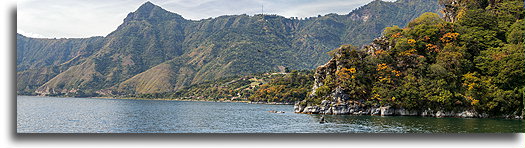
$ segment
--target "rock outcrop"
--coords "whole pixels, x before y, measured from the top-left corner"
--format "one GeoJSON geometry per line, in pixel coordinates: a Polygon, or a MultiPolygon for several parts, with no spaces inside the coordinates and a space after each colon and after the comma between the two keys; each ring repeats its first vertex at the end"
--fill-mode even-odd
{"type": "MultiPolygon", "coordinates": [[[[459,112],[439,110],[435,111],[436,110],[427,109],[422,111],[414,110],[410,110],[402,108],[396,108],[389,106],[374,107],[370,106],[362,106],[355,104],[338,103],[326,100],[323,100],[320,105],[305,105],[304,103],[298,102],[294,105],[294,109],[295,113],[314,114],[340,115],[364,115],[387,116],[414,116],[437,117],[449,117],[472,118],[485,118],[489,117],[488,115],[483,113],[481,114],[473,110],[466,110],[459,112]]],[[[522,117],[511,117],[514,118],[519,119],[522,117]]]]}
{"type": "Polygon", "coordinates": [[[312,90],[311,96],[312,96],[317,93],[316,92],[316,91],[319,87],[324,85],[323,82],[325,78],[326,80],[327,75],[334,75],[336,71],[337,67],[336,66],[336,60],[333,58],[325,64],[316,68],[316,71],[314,75],[314,84],[312,90]]]}
{"type": "MultiPolygon", "coordinates": [[[[485,118],[489,115],[482,113],[480,114],[473,110],[451,111],[427,109],[413,110],[415,109],[406,109],[402,107],[386,106],[376,106],[364,105],[365,100],[361,100],[350,97],[340,86],[336,86],[331,89],[331,93],[325,96],[318,96],[317,92],[319,88],[324,86],[325,80],[329,77],[335,78],[337,71],[342,69],[345,65],[344,61],[340,61],[342,54],[341,50],[348,47],[343,46],[339,50],[335,50],[333,58],[323,65],[318,67],[314,75],[314,84],[309,97],[325,98],[319,103],[314,103],[304,100],[300,102],[295,102],[294,109],[295,113],[314,114],[343,115],[364,115],[387,116],[416,116],[439,117],[450,117],[473,118],[485,118]]],[[[361,50],[365,51],[367,55],[373,55],[378,50],[391,50],[391,47],[385,37],[378,37],[370,45],[364,46],[361,50]]]]}

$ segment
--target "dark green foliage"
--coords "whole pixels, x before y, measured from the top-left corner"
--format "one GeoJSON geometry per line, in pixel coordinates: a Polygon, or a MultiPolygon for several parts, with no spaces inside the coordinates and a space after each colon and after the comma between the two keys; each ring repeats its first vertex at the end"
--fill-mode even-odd
{"type": "Polygon", "coordinates": [[[89,94],[96,94],[106,96],[147,93],[172,92],[187,86],[226,77],[274,71],[280,66],[288,67],[292,69],[312,69],[330,58],[324,53],[342,44],[350,43],[359,46],[380,35],[382,28],[393,25],[403,26],[410,20],[427,11],[436,11],[438,7],[434,0],[412,0],[410,1],[391,2],[375,1],[362,7],[347,15],[328,14],[328,15],[303,19],[286,18],[274,15],[257,15],[253,16],[243,15],[222,16],[215,18],[196,21],[187,20],[179,15],[165,10],[148,2],[127,16],[118,28],[107,36],[84,39],[28,39],[18,35],[17,52],[17,67],[19,82],[19,90],[28,93],[35,91],[40,94],[74,94],[80,90],[89,94]],[[47,69],[45,73],[41,73],[41,68],[47,69]],[[65,62],[66,66],[56,66],[65,62]]]}
{"type": "Polygon", "coordinates": [[[364,48],[367,52],[357,50],[349,46],[342,46],[334,58],[343,66],[337,68],[336,75],[330,75],[336,86],[327,85],[319,87],[317,96],[307,99],[318,103],[337,87],[343,88],[344,92],[350,95],[350,101],[361,101],[368,105],[376,105],[402,107],[421,111],[427,109],[454,111],[473,110],[493,116],[516,115],[522,115],[523,107],[523,97],[525,85],[525,56],[523,40],[525,29],[523,22],[523,1],[512,0],[492,1],[486,3],[481,0],[474,4],[458,4],[457,9],[462,11],[457,14],[455,22],[446,22],[435,13],[426,13],[410,22],[406,28],[402,29],[396,26],[392,27],[387,27],[383,33],[384,37],[373,42],[377,45],[383,45],[382,48],[364,48]],[[364,75],[358,72],[365,71],[364,75]],[[360,79],[354,81],[353,77],[360,79]]]}
{"type": "Polygon", "coordinates": [[[255,92],[248,99],[254,102],[285,102],[292,103],[296,101],[299,101],[305,98],[310,90],[313,83],[313,72],[309,71],[293,71],[290,73],[285,75],[281,75],[273,76],[269,80],[267,84],[263,84],[256,87],[255,92]]]}
{"type": "Polygon", "coordinates": [[[372,83],[372,78],[369,77],[369,74],[373,73],[371,66],[366,60],[367,56],[365,52],[357,49],[358,48],[348,45],[338,49],[340,49],[336,57],[337,61],[339,61],[341,66],[345,67],[336,72],[337,81],[335,81],[337,85],[341,87],[343,91],[346,91],[351,98],[362,99],[368,98],[370,94],[371,89],[369,84],[372,83]]]}

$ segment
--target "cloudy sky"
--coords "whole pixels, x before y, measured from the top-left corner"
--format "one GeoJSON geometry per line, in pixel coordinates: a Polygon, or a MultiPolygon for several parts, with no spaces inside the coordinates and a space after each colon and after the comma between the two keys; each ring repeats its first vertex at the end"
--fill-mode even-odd
{"type": "MultiPolygon", "coordinates": [[[[134,11],[148,0],[39,0],[19,0],[17,4],[17,32],[30,37],[49,38],[73,38],[97,36],[105,36],[118,27],[123,21],[127,14],[134,11]]],[[[287,17],[308,17],[331,13],[346,14],[358,7],[367,4],[373,0],[149,0],[154,4],[158,5],[167,10],[182,15],[185,19],[197,20],[224,15],[241,14],[245,14],[252,15],[261,13],[261,6],[264,5],[264,10],[265,14],[275,14],[287,17]]]]}

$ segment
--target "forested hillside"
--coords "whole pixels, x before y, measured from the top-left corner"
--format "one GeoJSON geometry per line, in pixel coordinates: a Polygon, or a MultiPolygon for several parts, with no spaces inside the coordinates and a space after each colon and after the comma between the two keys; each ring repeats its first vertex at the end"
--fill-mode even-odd
{"type": "Polygon", "coordinates": [[[17,35],[17,94],[29,94],[71,96],[119,96],[123,95],[174,92],[187,86],[221,78],[273,71],[282,65],[291,69],[312,69],[330,59],[325,53],[343,44],[361,45],[380,35],[383,28],[391,25],[405,26],[407,22],[425,12],[436,12],[439,7],[435,0],[401,0],[396,2],[374,1],[346,15],[330,14],[322,16],[306,18],[286,18],[276,15],[232,15],[195,21],[185,19],[181,16],[148,2],[139,7],[135,12],[130,13],[116,30],[105,37],[97,37],[85,39],[36,39],[17,35]]]}
{"type": "Polygon", "coordinates": [[[385,29],[382,37],[375,39],[373,43],[361,49],[350,45],[343,46],[333,51],[333,58],[325,65],[316,69],[314,89],[309,97],[301,105],[321,105],[323,100],[341,104],[356,105],[366,108],[389,107],[409,112],[398,113],[414,115],[429,113],[436,116],[454,116],[458,115],[469,117],[503,116],[508,117],[523,116],[523,98],[525,87],[524,67],[525,63],[524,42],[523,36],[525,32],[523,0],[503,0],[499,1],[485,0],[464,1],[452,0],[441,0],[440,4],[444,6],[444,19],[435,13],[425,13],[413,20],[405,27],[392,26],[385,29]]]}

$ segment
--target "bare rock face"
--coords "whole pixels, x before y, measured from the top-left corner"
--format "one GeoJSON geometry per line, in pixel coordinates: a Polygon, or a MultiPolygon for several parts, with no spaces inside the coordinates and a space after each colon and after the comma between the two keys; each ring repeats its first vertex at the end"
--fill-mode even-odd
{"type": "Polygon", "coordinates": [[[363,45],[363,50],[365,50],[368,54],[373,55],[377,52],[374,51],[381,50],[391,50],[392,46],[389,45],[389,42],[386,37],[382,36],[383,37],[375,38],[372,43],[373,44],[371,44],[364,46],[363,45]]]}
{"type": "Polygon", "coordinates": [[[384,106],[386,107],[381,107],[380,110],[381,112],[381,116],[391,116],[395,114],[395,109],[390,107],[391,106],[384,106]]]}
{"type": "Polygon", "coordinates": [[[306,106],[303,111],[302,113],[311,114],[319,114],[320,110],[320,107],[318,106],[306,106]]]}
{"type": "Polygon", "coordinates": [[[405,116],[418,116],[419,114],[419,112],[414,110],[407,110],[403,108],[399,108],[401,109],[396,109],[395,112],[396,115],[405,116]]]}
{"type": "MultiPolygon", "coordinates": [[[[471,118],[485,118],[490,117],[486,114],[480,114],[473,110],[466,110],[461,112],[447,111],[440,110],[436,111],[429,109],[422,111],[414,110],[410,110],[403,108],[397,108],[389,106],[376,107],[370,106],[361,107],[361,106],[355,104],[339,103],[334,102],[327,100],[323,100],[320,105],[305,105],[298,102],[294,105],[294,109],[295,113],[315,114],[338,115],[362,115],[385,116],[416,116],[439,117],[448,117],[471,118]]],[[[514,117],[507,117],[509,118],[522,119],[522,116],[516,116],[514,117]]]]}
{"type": "Polygon", "coordinates": [[[336,59],[333,58],[325,64],[317,68],[315,73],[314,76],[314,84],[312,89],[312,93],[310,93],[310,97],[311,97],[316,94],[316,90],[320,87],[324,85],[323,82],[326,79],[327,75],[334,75],[336,71],[336,59]]]}
{"type": "Polygon", "coordinates": [[[443,14],[444,12],[443,17],[445,21],[452,22],[452,23],[456,21],[457,19],[458,12],[460,11],[459,6],[460,8],[460,4],[458,0],[443,0],[439,2],[441,3],[440,4],[444,5],[443,14]]]}
{"type": "Polygon", "coordinates": [[[444,117],[447,115],[442,111],[437,111],[437,114],[436,112],[435,117],[444,117]]]}
{"type": "Polygon", "coordinates": [[[306,106],[300,104],[300,102],[296,102],[294,105],[294,112],[297,113],[301,113],[305,110],[304,109],[306,106]]]}
{"type": "Polygon", "coordinates": [[[333,110],[332,114],[337,115],[344,115],[349,114],[349,111],[350,109],[347,104],[337,104],[333,106],[332,107],[332,112],[333,110]]]}
{"type": "Polygon", "coordinates": [[[331,95],[334,101],[339,102],[345,102],[350,99],[348,94],[347,94],[343,91],[341,87],[337,87],[331,95]]]}
{"type": "Polygon", "coordinates": [[[381,115],[381,109],[379,108],[371,108],[371,115],[381,115]]]}
{"type": "Polygon", "coordinates": [[[459,112],[457,116],[459,117],[466,118],[473,118],[479,115],[474,111],[464,111],[460,113],[459,112]]]}

